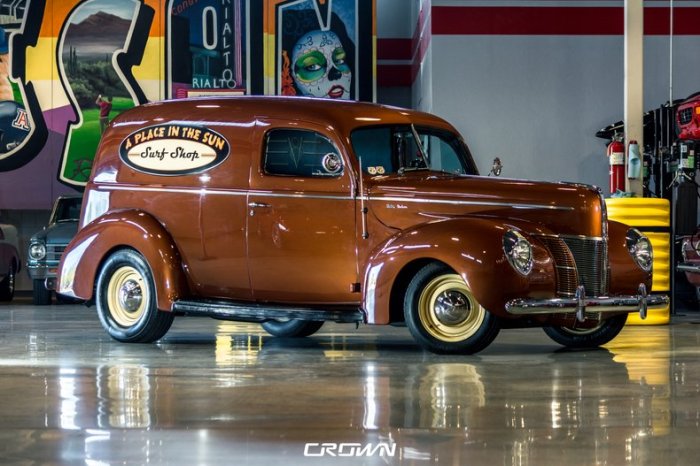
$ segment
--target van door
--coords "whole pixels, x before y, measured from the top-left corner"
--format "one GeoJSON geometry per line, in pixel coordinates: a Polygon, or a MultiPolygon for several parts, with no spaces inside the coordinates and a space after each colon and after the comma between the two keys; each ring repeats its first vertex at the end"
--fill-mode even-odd
{"type": "Polygon", "coordinates": [[[257,122],[255,139],[259,148],[259,157],[253,162],[248,199],[248,262],[254,299],[261,301],[300,303],[358,303],[361,298],[356,289],[358,278],[354,186],[346,152],[335,136],[325,128],[302,122],[265,120],[257,122]]]}

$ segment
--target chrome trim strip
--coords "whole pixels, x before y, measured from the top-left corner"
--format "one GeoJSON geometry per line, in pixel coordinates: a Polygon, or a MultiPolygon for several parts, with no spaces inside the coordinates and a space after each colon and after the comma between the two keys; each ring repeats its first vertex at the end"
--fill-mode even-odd
{"type": "Polygon", "coordinates": [[[101,191],[130,191],[153,192],[165,192],[195,194],[235,196],[245,196],[252,195],[265,197],[282,198],[297,198],[316,199],[339,200],[355,200],[354,196],[308,194],[296,192],[285,193],[254,190],[247,191],[243,190],[229,189],[193,188],[178,187],[164,188],[159,187],[125,186],[126,185],[116,186],[98,185],[97,189],[101,191]]]}
{"type": "Polygon", "coordinates": [[[449,200],[417,198],[386,196],[371,197],[369,200],[379,202],[385,201],[400,202],[405,202],[433,204],[462,205],[487,206],[504,207],[510,207],[518,209],[542,209],[553,210],[574,211],[573,207],[556,206],[536,204],[516,204],[504,202],[484,201],[449,200]]]}
{"type": "MultiPolygon", "coordinates": [[[[340,200],[355,200],[361,196],[328,195],[310,194],[295,192],[286,193],[257,190],[247,190],[174,187],[169,188],[120,185],[109,185],[99,184],[96,189],[103,191],[131,191],[154,192],[168,192],[198,194],[209,194],[235,196],[255,195],[278,198],[298,198],[340,200]]],[[[492,206],[497,207],[510,207],[518,209],[541,209],[567,211],[574,211],[573,207],[554,206],[535,204],[515,204],[503,202],[485,201],[446,200],[435,199],[413,198],[382,196],[376,197],[363,196],[363,200],[380,202],[384,201],[452,205],[492,206]]]]}
{"type": "Polygon", "coordinates": [[[153,192],[167,192],[178,193],[201,194],[217,194],[233,196],[244,196],[248,194],[248,191],[238,190],[224,190],[216,189],[198,188],[176,187],[167,188],[126,185],[107,185],[101,184],[96,186],[97,190],[102,191],[130,191],[153,192]]]}
{"type": "MultiPolygon", "coordinates": [[[[600,199],[602,230],[603,240],[605,244],[603,251],[603,260],[604,268],[602,272],[603,274],[603,279],[602,283],[604,291],[608,291],[610,278],[609,247],[609,229],[607,207],[603,193],[601,189],[598,189],[599,201],[600,199]]],[[[653,247],[652,249],[652,260],[653,258],[653,247]]]]}
{"type": "Polygon", "coordinates": [[[299,193],[282,193],[278,192],[256,191],[251,190],[247,194],[264,197],[281,198],[295,198],[316,199],[339,200],[355,200],[354,196],[330,195],[311,194],[299,193]]]}
{"type": "Polygon", "coordinates": [[[585,240],[604,241],[605,238],[596,236],[577,235],[559,234],[540,234],[538,233],[531,236],[538,237],[552,238],[563,239],[574,239],[585,240]]]}

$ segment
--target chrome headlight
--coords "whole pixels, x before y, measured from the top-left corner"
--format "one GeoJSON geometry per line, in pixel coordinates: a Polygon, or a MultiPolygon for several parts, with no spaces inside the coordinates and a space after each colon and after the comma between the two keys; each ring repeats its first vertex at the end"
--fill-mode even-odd
{"type": "Polygon", "coordinates": [[[640,268],[646,272],[650,272],[652,270],[653,258],[653,253],[652,246],[648,238],[642,234],[639,230],[633,228],[628,231],[626,237],[626,245],[629,252],[635,262],[640,268]]]}
{"type": "Polygon", "coordinates": [[[32,243],[29,248],[29,258],[33,260],[43,260],[46,256],[46,247],[44,243],[32,243]]]}
{"type": "Polygon", "coordinates": [[[515,230],[510,230],[503,236],[503,249],[506,257],[513,268],[522,275],[528,275],[531,271],[533,266],[532,251],[532,246],[523,235],[515,230]]]}

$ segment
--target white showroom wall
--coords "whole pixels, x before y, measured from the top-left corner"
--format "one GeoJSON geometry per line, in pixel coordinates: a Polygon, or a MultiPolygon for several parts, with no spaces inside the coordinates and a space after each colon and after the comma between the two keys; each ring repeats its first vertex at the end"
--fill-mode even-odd
{"type": "MultiPolygon", "coordinates": [[[[566,180],[593,184],[603,187],[608,186],[608,168],[604,140],[594,137],[597,130],[623,118],[623,73],[624,47],[622,34],[601,35],[580,33],[573,35],[486,34],[482,35],[434,33],[441,28],[431,13],[426,20],[430,25],[427,50],[419,64],[420,70],[414,81],[412,106],[440,115],[453,123],[465,137],[483,174],[489,171],[493,157],[499,156],[505,164],[503,176],[554,181],[566,180]]],[[[646,35],[644,63],[644,109],[653,109],[665,103],[669,97],[669,37],[664,35],[646,35]]],[[[674,36],[674,99],[682,98],[700,90],[700,35],[674,36]]],[[[434,12],[436,7],[486,4],[490,2],[433,0],[428,11],[434,12]]],[[[591,2],[571,2],[551,1],[545,5],[568,4],[591,5],[591,2]]],[[[496,3],[541,6],[542,2],[501,2],[496,3]]],[[[593,5],[622,6],[623,1],[605,1],[593,5]]],[[[684,2],[684,6],[700,7],[700,2],[684,2]]],[[[645,2],[654,5],[666,2],[645,2]]]]}
{"type": "Polygon", "coordinates": [[[603,126],[622,118],[623,96],[622,37],[568,37],[432,36],[433,57],[433,111],[452,122],[466,138],[482,172],[487,172],[493,158],[498,155],[504,164],[504,176],[557,181],[564,180],[600,184],[606,181],[605,144],[593,134],[603,126]]]}

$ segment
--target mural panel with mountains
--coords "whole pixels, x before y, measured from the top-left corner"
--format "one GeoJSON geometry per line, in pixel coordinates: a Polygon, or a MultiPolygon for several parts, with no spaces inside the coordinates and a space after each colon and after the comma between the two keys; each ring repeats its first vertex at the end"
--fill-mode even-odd
{"type": "Polygon", "coordinates": [[[109,13],[100,11],[89,16],[79,23],[73,23],[68,26],[64,44],[64,56],[73,48],[78,57],[88,59],[102,59],[109,51],[113,52],[123,47],[131,25],[131,19],[125,19],[109,13]]]}

